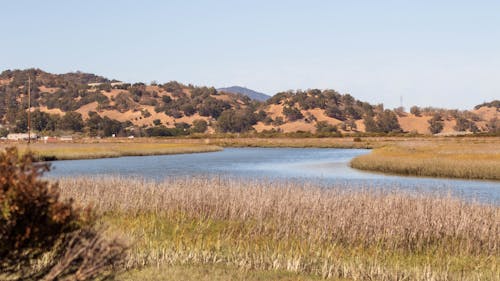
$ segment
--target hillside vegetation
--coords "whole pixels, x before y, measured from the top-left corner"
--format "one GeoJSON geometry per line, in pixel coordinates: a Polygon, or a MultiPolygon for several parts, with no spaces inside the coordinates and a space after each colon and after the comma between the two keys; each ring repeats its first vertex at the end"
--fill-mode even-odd
{"type": "Polygon", "coordinates": [[[263,102],[254,100],[244,95],[219,91],[212,87],[201,87],[183,84],[173,81],[161,84],[155,82],[130,84],[86,73],[51,74],[38,69],[23,70],[6,70],[0,74],[0,137],[15,132],[26,132],[28,128],[27,107],[28,77],[31,77],[31,130],[46,135],[78,133],[90,136],[177,136],[193,134],[234,133],[256,132],[273,134],[297,132],[307,132],[323,136],[335,136],[347,133],[375,133],[379,134],[407,132],[425,134],[444,134],[485,132],[496,134],[500,131],[499,101],[481,104],[472,111],[465,111],[412,107],[409,114],[401,108],[392,110],[384,108],[383,104],[373,105],[356,99],[348,94],[342,94],[332,90],[315,89],[281,92],[263,102]]]}

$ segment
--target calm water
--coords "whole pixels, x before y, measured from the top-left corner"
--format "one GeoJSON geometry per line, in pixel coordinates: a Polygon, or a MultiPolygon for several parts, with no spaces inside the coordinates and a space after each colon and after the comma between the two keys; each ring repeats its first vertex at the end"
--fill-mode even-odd
{"type": "Polygon", "coordinates": [[[364,149],[318,149],[270,148],[227,148],[220,152],[176,155],[111,158],[105,159],[61,161],[53,162],[53,169],[48,176],[57,177],[115,175],[122,176],[143,177],[161,180],[167,177],[200,176],[218,176],[257,179],[290,180],[313,182],[325,187],[334,186],[353,188],[382,188],[399,189],[420,192],[430,192],[449,193],[459,197],[500,205],[500,182],[440,179],[392,176],[359,171],[349,167],[348,163],[352,158],[370,152],[364,149]]]}

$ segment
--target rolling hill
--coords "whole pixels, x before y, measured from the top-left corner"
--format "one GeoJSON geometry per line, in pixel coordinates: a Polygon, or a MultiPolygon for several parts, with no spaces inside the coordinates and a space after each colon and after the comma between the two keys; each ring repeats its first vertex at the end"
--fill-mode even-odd
{"type": "Polygon", "coordinates": [[[302,132],[319,133],[325,135],[344,133],[369,132],[379,133],[410,132],[425,134],[437,133],[446,134],[481,132],[499,133],[499,101],[481,104],[471,111],[464,111],[435,108],[412,108],[411,113],[400,110],[388,110],[381,105],[374,105],[356,99],[348,94],[342,94],[330,89],[323,90],[317,89],[282,92],[261,101],[247,96],[256,92],[235,87],[219,89],[186,85],[173,81],[161,84],[125,83],[93,74],[79,72],[63,74],[52,74],[39,69],[7,70],[0,73],[0,126],[2,134],[9,132],[23,132],[27,130],[27,79],[31,77],[32,130],[49,135],[76,132],[92,136],[126,135],[147,136],[167,136],[200,133],[226,132],[237,133],[250,131],[280,133],[302,132]]]}

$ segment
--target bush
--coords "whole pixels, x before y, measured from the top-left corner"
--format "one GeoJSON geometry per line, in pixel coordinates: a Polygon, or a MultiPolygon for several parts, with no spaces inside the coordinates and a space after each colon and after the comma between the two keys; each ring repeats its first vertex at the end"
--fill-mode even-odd
{"type": "Polygon", "coordinates": [[[193,121],[193,126],[191,129],[192,132],[195,133],[203,133],[206,131],[208,127],[208,123],[205,120],[199,119],[193,121]]]}
{"type": "Polygon", "coordinates": [[[287,119],[291,122],[304,118],[304,117],[300,110],[294,107],[284,107],[283,109],[283,113],[287,119]]]}
{"type": "Polygon", "coordinates": [[[0,155],[0,279],[17,280],[83,280],[108,279],[116,272],[110,269],[123,258],[125,246],[116,240],[107,240],[102,238],[102,231],[94,229],[91,224],[94,217],[74,208],[71,200],[60,200],[58,185],[49,183],[39,178],[50,168],[48,164],[33,163],[34,157],[30,153],[20,157],[16,148],[8,148],[0,155]]]}
{"type": "Polygon", "coordinates": [[[225,110],[219,117],[217,120],[217,129],[221,132],[242,133],[251,130],[253,125],[257,124],[257,119],[254,113],[250,110],[225,110]]]}
{"type": "Polygon", "coordinates": [[[410,113],[414,115],[419,117],[420,115],[421,117],[421,111],[419,107],[417,106],[412,106],[410,109],[410,113]]]}
{"type": "Polygon", "coordinates": [[[444,126],[444,124],[441,115],[437,113],[435,113],[432,118],[428,121],[429,125],[428,130],[433,134],[437,134],[441,132],[443,130],[444,126]]]}
{"type": "Polygon", "coordinates": [[[337,132],[337,127],[333,125],[331,125],[326,121],[318,121],[316,124],[316,129],[317,133],[330,133],[337,132]]]}

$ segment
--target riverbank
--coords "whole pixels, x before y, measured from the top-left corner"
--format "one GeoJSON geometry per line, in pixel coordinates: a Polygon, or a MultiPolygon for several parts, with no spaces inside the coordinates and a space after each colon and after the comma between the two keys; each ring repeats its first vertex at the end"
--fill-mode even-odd
{"type": "MultiPolygon", "coordinates": [[[[14,145],[19,149],[20,153],[25,153],[29,151],[33,152],[36,159],[43,161],[89,159],[129,156],[137,156],[160,155],[192,153],[209,152],[213,152],[222,150],[220,146],[202,144],[186,143],[169,143],[139,142],[101,142],[97,143],[51,143],[45,144],[41,143],[37,143],[29,145],[23,144],[14,145]]],[[[0,148],[1,149],[10,145],[1,145],[0,148]]]]}
{"type": "Polygon", "coordinates": [[[241,276],[253,275],[255,280],[278,280],[292,274],[296,280],[309,280],[313,278],[328,278],[332,280],[394,280],[398,279],[421,280],[495,280],[499,273],[498,262],[500,255],[498,248],[500,212],[498,207],[465,202],[455,198],[431,194],[415,195],[354,188],[350,191],[332,188],[327,189],[290,182],[241,181],[219,178],[178,178],[159,183],[144,180],[108,177],[92,179],[87,178],[63,179],[60,183],[63,198],[72,198],[81,205],[91,204],[102,217],[102,222],[109,225],[114,232],[126,236],[132,245],[125,264],[127,272],[120,276],[119,280],[162,280],[167,278],[160,269],[167,266],[171,269],[164,272],[181,272],[183,280],[197,280],[200,270],[213,276],[205,280],[232,280],[226,275],[241,276]]]}
{"type": "Polygon", "coordinates": [[[438,177],[491,180],[500,180],[500,139],[496,138],[474,139],[460,139],[458,138],[445,141],[423,142],[414,141],[406,142],[399,142],[387,146],[376,148],[369,154],[357,157],[351,161],[351,167],[363,170],[392,174],[415,176],[438,177]]]}

